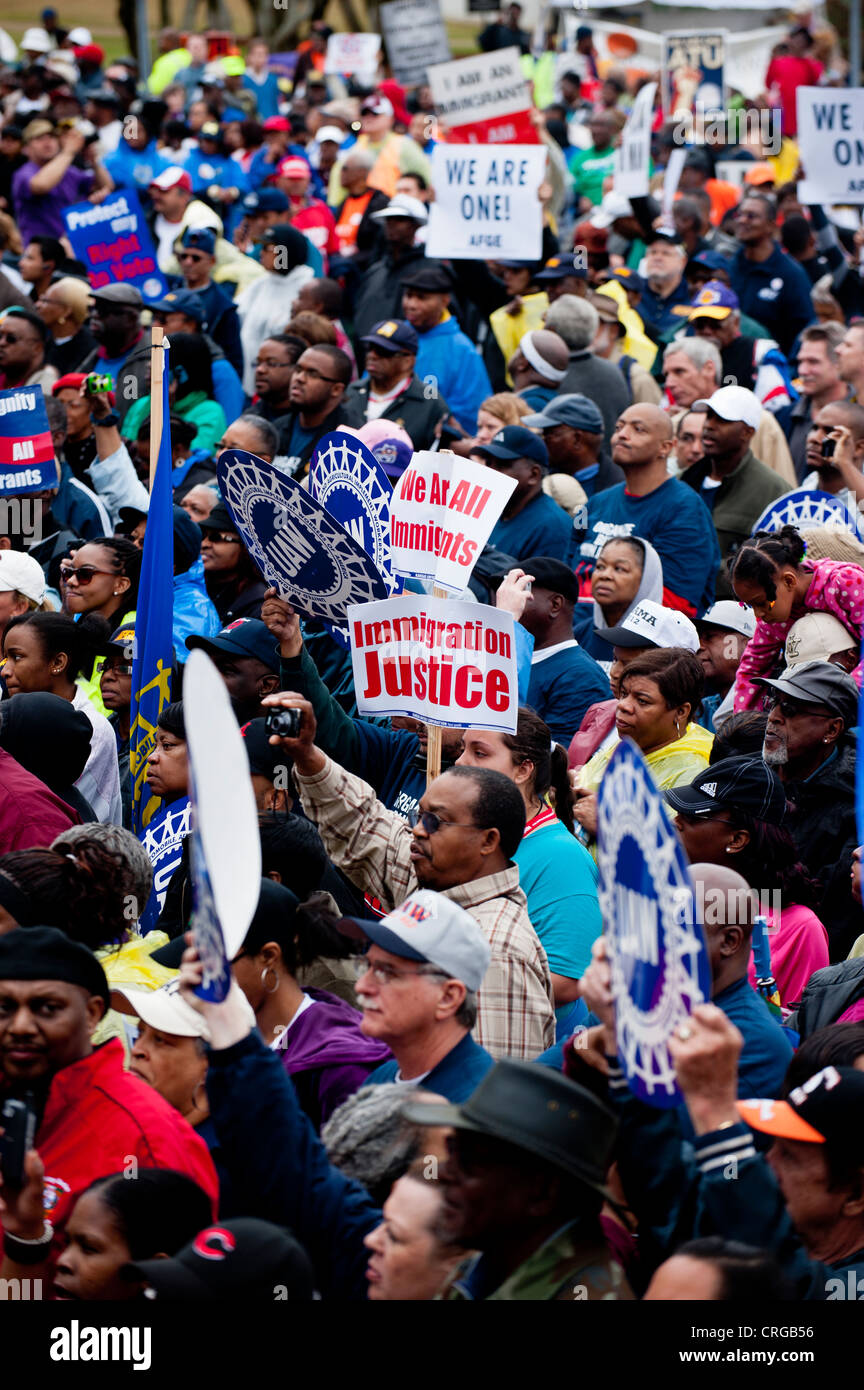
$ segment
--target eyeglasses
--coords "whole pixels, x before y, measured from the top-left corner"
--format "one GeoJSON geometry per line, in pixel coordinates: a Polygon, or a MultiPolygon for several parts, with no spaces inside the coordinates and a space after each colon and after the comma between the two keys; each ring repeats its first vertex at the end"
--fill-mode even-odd
{"type": "Polygon", "coordinates": [[[295,364],[287,362],[283,362],[270,358],[272,359],[259,359],[253,364],[256,369],[264,367],[274,370],[279,369],[289,369],[295,364]]]}
{"type": "Polygon", "coordinates": [[[385,986],[402,979],[423,975],[437,976],[442,979],[450,978],[445,972],[431,965],[421,965],[415,970],[399,970],[387,964],[372,965],[365,956],[354,957],[358,978],[363,978],[366,974],[371,973],[377,984],[385,986]]]}
{"type": "Polygon", "coordinates": [[[697,813],[686,813],[679,811],[676,814],[676,818],[689,824],[698,825],[709,823],[717,823],[729,826],[731,825],[730,821],[724,817],[712,816],[704,816],[697,813]]]}
{"type": "Polygon", "coordinates": [[[472,824],[452,822],[443,819],[435,813],[428,811],[421,811],[413,810],[408,813],[407,819],[409,824],[413,829],[419,822],[428,835],[434,835],[441,827],[449,827],[468,828],[477,830],[482,828],[472,824]]]}
{"type": "Polygon", "coordinates": [[[133,673],[133,665],[124,663],[112,663],[107,660],[103,668],[103,674],[109,672],[125,676],[131,676],[133,673]]]}
{"type": "Polygon", "coordinates": [[[313,368],[297,365],[295,368],[295,376],[303,375],[313,380],[325,381],[331,383],[337,383],[339,379],[327,376],[313,368]]]}
{"type": "Polygon", "coordinates": [[[213,543],[218,542],[226,544],[231,544],[242,545],[241,539],[237,536],[233,534],[213,531],[204,531],[204,540],[209,540],[213,543]]]}
{"type": "Polygon", "coordinates": [[[817,708],[812,707],[787,696],[779,695],[774,698],[774,707],[779,707],[785,718],[794,718],[800,716],[806,716],[829,720],[836,716],[830,711],[822,712],[817,708]]]}
{"type": "Polygon", "coordinates": [[[4,342],[13,344],[23,340],[20,337],[8,332],[0,332],[0,342],[4,342]]]}
{"type": "Polygon", "coordinates": [[[59,568],[61,579],[68,584],[74,579],[75,583],[80,586],[89,585],[96,574],[115,575],[115,571],[106,571],[91,565],[83,565],[77,568],[70,564],[61,564],[59,568]]]}
{"type": "Polygon", "coordinates": [[[197,262],[203,261],[205,257],[198,253],[181,251],[176,253],[178,261],[190,260],[197,262]]]}

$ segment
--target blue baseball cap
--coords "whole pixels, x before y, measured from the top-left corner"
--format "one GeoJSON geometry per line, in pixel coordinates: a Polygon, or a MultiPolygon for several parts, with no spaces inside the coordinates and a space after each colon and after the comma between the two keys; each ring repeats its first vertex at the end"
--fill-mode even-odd
{"type": "Polygon", "coordinates": [[[199,228],[188,227],[183,234],[181,240],[181,246],[196,249],[211,255],[215,255],[216,235],[214,229],[205,227],[199,228]]]}
{"type": "Polygon", "coordinates": [[[398,479],[409,465],[413,457],[413,451],[411,446],[401,439],[383,439],[371,449],[373,455],[389,478],[398,479]]]}
{"type": "Polygon", "coordinates": [[[687,318],[691,321],[702,317],[722,320],[740,308],[738,296],[731,288],[719,281],[709,280],[698,292],[691,302],[691,308],[687,318]]]}
{"type": "Polygon", "coordinates": [[[627,290],[641,293],[645,290],[647,282],[641,275],[627,267],[621,267],[612,273],[611,278],[627,290]]]}
{"type": "Polygon", "coordinates": [[[545,262],[544,266],[534,277],[537,282],[555,282],[570,277],[586,280],[588,275],[587,269],[575,266],[573,257],[555,256],[545,262]]]}
{"type": "Polygon", "coordinates": [[[360,341],[364,344],[374,346],[392,354],[406,352],[416,355],[419,344],[417,332],[407,320],[395,319],[386,319],[374,325],[369,333],[361,337],[360,341]]]}
{"type": "Polygon", "coordinates": [[[205,325],[207,316],[203,301],[197,293],[187,289],[169,292],[162,299],[152,303],[149,307],[153,311],[167,314],[173,312],[181,312],[193,319],[201,326],[205,325]]]}
{"type": "Polygon", "coordinates": [[[249,618],[239,618],[211,638],[193,635],[186,639],[186,646],[190,651],[199,648],[211,655],[224,654],[257,659],[273,673],[278,673],[280,660],[276,639],[262,621],[249,618]]]}
{"type": "Polygon", "coordinates": [[[542,439],[523,426],[504,426],[487,444],[473,447],[472,452],[495,459],[511,462],[520,458],[527,458],[548,468],[548,452],[542,439]]]}
{"type": "Polygon", "coordinates": [[[587,397],[579,393],[569,393],[554,397],[540,413],[523,417],[522,425],[530,429],[550,429],[562,423],[591,434],[603,434],[604,428],[603,417],[597,405],[587,397]]]}
{"type": "Polygon", "coordinates": [[[729,261],[718,252],[709,249],[700,252],[689,259],[686,269],[689,270],[693,267],[698,266],[711,270],[721,270],[729,272],[730,266],[729,261]]]}
{"type": "Polygon", "coordinates": [[[287,211],[290,205],[287,197],[281,190],[274,188],[262,188],[254,192],[247,194],[241,205],[244,212],[252,214],[274,211],[279,212],[287,211]]]}

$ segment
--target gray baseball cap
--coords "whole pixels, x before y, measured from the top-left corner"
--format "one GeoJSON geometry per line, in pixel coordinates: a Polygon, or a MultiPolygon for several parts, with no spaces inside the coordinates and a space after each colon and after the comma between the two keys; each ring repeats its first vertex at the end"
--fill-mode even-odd
{"type": "Polygon", "coordinates": [[[603,416],[596,404],[587,397],[577,392],[555,396],[540,413],[523,417],[519,424],[530,429],[545,429],[564,424],[591,434],[603,434],[604,430],[603,416]]]}
{"type": "Polygon", "coordinates": [[[787,668],[776,678],[755,677],[755,682],[780,695],[785,695],[806,704],[822,705],[843,718],[847,733],[857,725],[859,693],[855,680],[839,667],[825,661],[811,661],[787,668]]]}
{"type": "Polygon", "coordinates": [[[413,893],[398,907],[380,919],[342,919],[338,927],[347,934],[356,934],[352,927],[383,949],[396,956],[437,966],[472,991],[480,988],[491,957],[491,948],[482,930],[471,915],[443,895],[433,891],[420,889],[413,893]]]}

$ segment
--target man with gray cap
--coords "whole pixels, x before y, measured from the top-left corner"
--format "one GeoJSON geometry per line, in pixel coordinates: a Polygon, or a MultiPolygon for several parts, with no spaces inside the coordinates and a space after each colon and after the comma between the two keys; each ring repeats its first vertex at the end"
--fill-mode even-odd
{"type": "Polygon", "coordinates": [[[831,961],[844,958],[861,928],[861,909],[851,896],[850,867],[856,845],[854,732],[858,719],[858,690],[855,680],[831,662],[815,661],[786,668],[778,678],[759,678],[757,683],[765,688],[770,704],[762,756],[781,778],[793,808],[786,822],[805,864],[820,886],[820,915],[828,932],[831,961]]]}
{"type": "Polygon", "coordinates": [[[92,372],[111,375],[114,383],[115,409],[121,424],[132,403],[150,394],[150,343],[141,326],[142,296],[138,289],[126,283],[105,285],[94,292],[91,300],[89,326],[99,345],[81,364],[80,371],[86,374],[92,372]]]}
{"type": "Polygon", "coordinates": [[[589,498],[623,480],[624,472],[612,462],[604,448],[604,426],[603,417],[597,405],[584,394],[571,393],[556,395],[540,413],[524,417],[521,423],[525,428],[541,430],[548,453],[551,474],[565,474],[575,479],[589,498]]]}
{"type": "Polygon", "coordinates": [[[477,1018],[477,995],[491,958],[491,949],[480,927],[469,913],[438,892],[419,889],[381,920],[342,919],[342,930],[361,933],[369,942],[356,986],[357,1003],[363,1012],[362,1033],[386,1043],[394,1056],[370,1074],[365,1085],[389,1082],[422,1087],[455,1102],[466,1100],[494,1064],[491,1055],[470,1037],[477,1018]]]}

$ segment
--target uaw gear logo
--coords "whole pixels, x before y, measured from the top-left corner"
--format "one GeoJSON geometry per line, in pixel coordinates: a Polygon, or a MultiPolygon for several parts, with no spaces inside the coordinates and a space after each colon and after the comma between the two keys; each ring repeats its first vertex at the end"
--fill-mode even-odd
{"type": "Polygon", "coordinates": [[[752,534],[760,530],[777,531],[788,524],[799,530],[826,528],[841,532],[851,532],[856,539],[864,541],[864,530],[857,512],[853,512],[836,496],[820,490],[797,489],[786,494],[770,504],[754,524],[752,534]]]}
{"type": "Polygon", "coordinates": [[[225,450],[216,464],[220,489],[246,547],[270,585],[303,614],[333,624],[344,623],[348,607],[390,597],[385,579],[359,543],[302,487],[247,451],[225,450]]]}
{"type": "Polygon", "coordinates": [[[221,925],[218,915],[209,872],[199,835],[193,830],[190,852],[190,864],[193,893],[193,909],[191,927],[202,967],[202,981],[195,991],[202,999],[218,1003],[226,998],[231,986],[231,967],[227,957],[221,925]]]}
{"type": "Polygon", "coordinates": [[[166,897],[169,883],[182,858],[183,842],[191,828],[191,804],[188,798],[183,798],[158,812],[141,832],[140,840],[150,859],[153,871],[153,889],[140,919],[139,928],[143,935],[155,927],[166,897]]]}
{"type": "Polygon", "coordinates": [[[694,897],[687,861],[641,753],[631,741],[623,740],[612,755],[598,792],[598,893],[611,965],[616,1011],[618,1057],[635,1096],[659,1109],[677,1106],[681,1101],[667,1040],[698,1004],[710,998],[711,980],[707,952],[701,927],[695,919],[694,897]]]}
{"type": "Polygon", "coordinates": [[[319,444],[309,475],[309,493],[363,548],[385,580],[390,595],[401,590],[401,583],[392,573],[390,546],[390,510],[392,487],[379,462],[363,442],[342,432],[336,431],[326,436],[319,444]]]}

